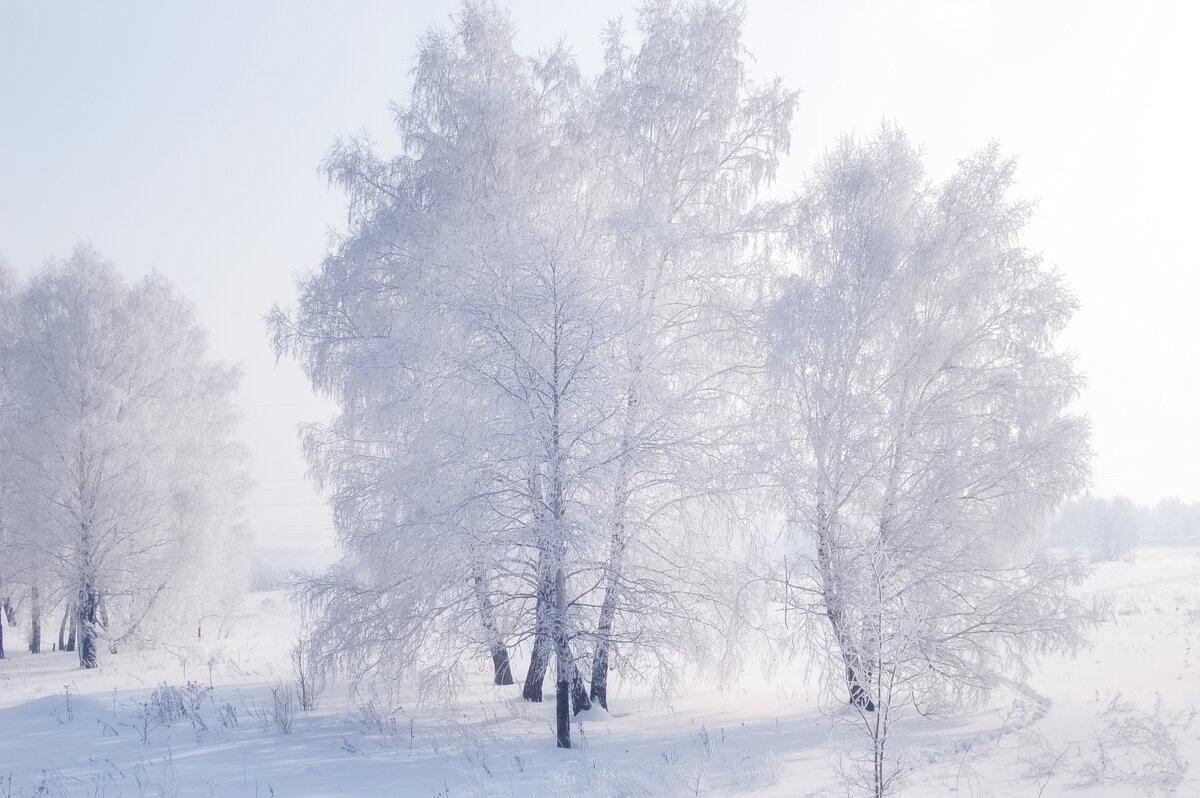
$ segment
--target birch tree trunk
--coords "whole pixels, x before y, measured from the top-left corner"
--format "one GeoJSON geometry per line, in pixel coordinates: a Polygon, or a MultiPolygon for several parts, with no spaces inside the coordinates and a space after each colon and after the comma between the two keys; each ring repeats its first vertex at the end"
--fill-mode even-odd
{"type": "Polygon", "coordinates": [[[31,630],[29,644],[29,649],[31,653],[36,654],[41,653],[41,618],[42,612],[40,598],[40,593],[38,585],[36,583],[31,586],[31,630]]]}
{"type": "MultiPolygon", "coordinates": [[[[552,579],[539,579],[537,593],[537,604],[535,612],[535,633],[529,666],[522,690],[523,699],[530,702],[541,702],[543,698],[543,686],[551,655],[557,656],[557,645],[555,636],[556,590],[552,579]]],[[[575,714],[590,708],[591,700],[581,674],[568,646],[568,658],[571,662],[570,690],[575,714]]]]}
{"type": "Polygon", "coordinates": [[[609,667],[609,653],[612,646],[612,635],[618,599],[626,546],[625,511],[628,495],[627,485],[628,474],[624,473],[618,483],[616,499],[617,503],[611,538],[609,562],[607,566],[605,592],[597,625],[597,640],[593,659],[590,699],[608,710],[607,691],[609,667]]]}
{"type": "Polygon", "coordinates": [[[74,609],[72,605],[68,604],[61,621],[57,641],[57,651],[63,651],[67,650],[66,636],[69,620],[73,617],[74,609]]]}
{"type": "Polygon", "coordinates": [[[75,631],[77,638],[77,648],[81,667],[88,669],[97,667],[98,663],[97,641],[100,624],[99,607],[101,598],[96,588],[92,575],[85,573],[82,577],[78,595],[75,631]]]}
{"type": "Polygon", "coordinates": [[[512,685],[513,681],[508,651],[496,623],[494,608],[487,589],[488,585],[481,566],[477,566],[473,578],[475,595],[478,603],[481,620],[494,667],[494,685],[512,685]]]}
{"type": "MultiPolygon", "coordinates": [[[[614,514],[605,580],[605,592],[597,624],[597,641],[593,659],[590,698],[608,710],[607,691],[613,628],[618,604],[628,542],[626,517],[633,470],[633,440],[636,429],[644,355],[642,348],[647,340],[649,324],[644,323],[654,301],[654,292],[647,293],[644,279],[637,281],[637,312],[643,328],[640,334],[634,336],[626,401],[625,416],[620,443],[618,473],[614,499],[614,514]]],[[[659,261],[658,274],[660,278],[665,259],[659,261]]]]}
{"type": "MultiPolygon", "coordinates": [[[[538,532],[538,555],[535,577],[535,628],[529,666],[522,691],[523,700],[540,703],[543,699],[543,684],[550,654],[549,616],[553,595],[553,587],[549,574],[549,562],[550,556],[544,541],[544,533],[538,532]]],[[[535,507],[533,512],[535,527],[541,531],[543,511],[535,479],[531,477],[530,484],[535,507]]]]}
{"type": "Polygon", "coordinates": [[[822,503],[817,508],[817,557],[821,583],[823,603],[826,616],[829,620],[844,663],[850,704],[867,711],[874,711],[874,704],[868,688],[870,678],[861,664],[857,646],[848,629],[832,561],[832,517],[822,503]]]}
{"type": "Polygon", "coordinates": [[[571,671],[573,664],[567,640],[567,604],[564,572],[560,566],[555,573],[555,611],[554,636],[556,659],[556,725],[557,747],[570,749],[572,745],[570,733],[571,701],[571,671]]]}
{"type": "Polygon", "coordinates": [[[78,638],[78,608],[76,604],[72,603],[69,610],[70,614],[68,636],[65,649],[67,651],[74,652],[77,650],[78,638]]]}
{"type": "Polygon", "coordinates": [[[77,639],[77,648],[81,667],[88,669],[95,668],[98,664],[97,641],[98,617],[96,611],[98,603],[98,596],[93,592],[89,592],[85,589],[80,595],[79,606],[75,628],[77,639]]]}

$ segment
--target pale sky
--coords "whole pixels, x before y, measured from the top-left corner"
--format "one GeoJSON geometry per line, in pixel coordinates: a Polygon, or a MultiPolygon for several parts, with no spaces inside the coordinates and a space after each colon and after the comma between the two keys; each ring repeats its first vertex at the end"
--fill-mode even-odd
{"type": "MultiPolygon", "coordinates": [[[[327,547],[332,537],[328,514],[306,481],[296,431],[299,422],[328,418],[333,406],[314,398],[295,364],[274,364],[261,319],[273,302],[291,303],[295,274],[318,266],[329,232],[343,222],[342,199],[316,172],[335,137],[365,130],[388,152],[395,151],[388,102],[405,100],[417,35],[453,12],[454,4],[424,2],[88,2],[28,3],[0,0],[0,253],[22,273],[88,240],[133,280],[153,269],[167,276],[196,302],[216,357],[244,365],[241,399],[256,489],[248,510],[257,541],[264,548],[327,547]]],[[[749,0],[746,39],[759,78],[778,75],[802,91],[781,186],[789,190],[841,132],[870,132],[886,118],[924,145],[931,175],[945,177],[957,159],[994,138],[1019,159],[1018,194],[1040,202],[1027,242],[1064,273],[1083,306],[1065,338],[1090,382],[1080,407],[1093,419],[1093,492],[1149,502],[1168,495],[1200,501],[1200,332],[1196,331],[1200,276],[1196,238],[1200,179],[1199,4],[1187,2],[784,2],[749,0]]],[[[526,52],[566,37],[587,69],[599,62],[599,31],[610,16],[632,17],[633,2],[562,3],[549,0],[513,0],[508,6],[526,52]]]]}

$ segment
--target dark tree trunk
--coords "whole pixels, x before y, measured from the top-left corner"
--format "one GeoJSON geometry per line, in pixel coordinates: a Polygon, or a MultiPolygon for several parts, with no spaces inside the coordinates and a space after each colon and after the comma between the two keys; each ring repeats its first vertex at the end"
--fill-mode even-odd
{"type": "Polygon", "coordinates": [[[502,644],[497,647],[493,647],[491,652],[494,670],[494,684],[499,685],[512,685],[514,681],[512,674],[511,667],[507,650],[502,644]]]}
{"type": "MultiPolygon", "coordinates": [[[[108,629],[110,626],[109,616],[106,602],[101,594],[97,599],[98,603],[97,617],[98,616],[100,629],[108,629]]],[[[116,641],[110,640],[108,649],[109,653],[114,654],[118,653],[116,641]]]]}
{"type": "Polygon", "coordinates": [[[581,712],[585,711],[591,708],[591,703],[588,690],[577,665],[572,660],[571,679],[573,714],[577,715],[581,712]]]}
{"type": "MultiPolygon", "coordinates": [[[[609,668],[609,655],[613,625],[617,603],[617,592],[616,575],[610,572],[597,627],[597,643],[593,654],[590,695],[591,699],[607,710],[607,683],[609,668]]],[[[618,533],[623,540],[623,531],[614,531],[614,551],[623,550],[623,541],[618,545],[618,533]]],[[[609,565],[610,569],[621,568],[620,556],[615,554],[609,565]]]]}
{"type": "MultiPolygon", "coordinates": [[[[522,693],[524,700],[532,702],[541,702],[543,698],[543,684],[554,645],[548,634],[539,639],[535,637],[534,650],[531,656],[530,666],[523,687],[522,693]]],[[[587,688],[577,665],[573,665],[570,681],[572,700],[575,714],[590,708],[591,702],[587,688]]],[[[573,663],[573,658],[568,652],[568,657],[573,663]]]]}
{"type": "Polygon", "coordinates": [[[100,625],[99,609],[100,597],[90,586],[86,586],[81,589],[78,602],[78,617],[76,629],[80,665],[87,670],[98,666],[97,638],[100,625]]]}
{"type": "Polygon", "coordinates": [[[31,630],[29,644],[29,649],[31,653],[36,654],[41,653],[41,615],[40,592],[36,584],[31,587],[31,630]]]}
{"type": "Polygon", "coordinates": [[[557,660],[556,707],[556,723],[557,747],[568,749],[572,748],[570,728],[570,690],[569,667],[565,656],[558,656],[557,660]]]}
{"type": "Polygon", "coordinates": [[[537,580],[535,596],[535,631],[528,671],[522,689],[523,700],[540,703],[543,699],[543,684],[552,648],[550,629],[550,615],[553,609],[553,580],[548,564],[550,557],[543,547],[539,552],[537,566],[537,580]]]}
{"type": "Polygon", "coordinates": [[[77,577],[75,602],[74,633],[80,666],[86,669],[96,668],[98,664],[97,638],[100,626],[101,598],[98,588],[92,540],[90,519],[82,519],[78,548],[77,577]]]}
{"type": "Polygon", "coordinates": [[[499,685],[512,685],[513,680],[507,647],[505,646],[496,621],[494,609],[483,572],[480,568],[474,575],[474,587],[482,623],[488,643],[494,669],[494,684],[499,685]]]}
{"type": "MultiPolygon", "coordinates": [[[[557,588],[551,580],[544,580],[538,590],[538,610],[536,614],[537,624],[529,668],[522,692],[525,701],[541,702],[543,698],[543,682],[552,652],[558,660],[560,652],[563,652],[569,667],[567,672],[569,692],[575,715],[590,708],[591,703],[586,685],[571,653],[569,643],[565,636],[565,608],[562,617],[562,623],[551,615],[556,615],[557,588]],[[558,628],[563,625],[563,638],[560,642],[558,628]]],[[[560,671],[556,665],[556,680],[560,671]]]]}
{"type": "Polygon", "coordinates": [[[522,689],[522,696],[524,700],[532,702],[541,702],[543,698],[543,685],[548,663],[548,648],[546,636],[539,631],[535,635],[529,667],[522,689]]]}
{"type": "Polygon", "coordinates": [[[867,680],[847,660],[846,672],[850,703],[854,706],[868,712],[875,712],[875,706],[866,685],[867,680]]]}
{"type": "Polygon", "coordinates": [[[561,567],[557,571],[555,579],[555,616],[554,630],[556,662],[556,719],[557,747],[571,749],[570,719],[571,715],[572,662],[567,639],[566,616],[567,606],[565,584],[565,576],[561,567]]]}
{"type": "Polygon", "coordinates": [[[77,645],[77,626],[78,614],[76,606],[72,605],[70,609],[69,630],[66,646],[64,650],[72,652],[76,651],[77,645]]]}
{"type": "MultiPolygon", "coordinates": [[[[559,616],[556,607],[558,598],[555,570],[551,564],[557,559],[544,541],[539,544],[536,576],[535,601],[535,631],[528,671],[522,687],[522,698],[527,701],[540,703],[543,699],[543,685],[551,657],[558,654],[557,626],[559,617],[565,622],[565,611],[559,616]]],[[[567,644],[567,660],[570,664],[569,685],[576,714],[591,707],[587,689],[567,644]]],[[[535,524],[548,523],[540,503],[534,502],[535,524]]],[[[540,488],[535,479],[531,479],[529,488],[532,496],[540,495],[540,488]]]]}
{"type": "Polygon", "coordinates": [[[607,681],[609,668],[608,659],[608,647],[602,640],[598,645],[594,655],[590,688],[590,699],[598,704],[606,710],[608,709],[607,696],[607,681]]]}
{"type": "MultiPolygon", "coordinates": [[[[607,710],[607,685],[612,637],[627,546],[626,513],[629,497],[630,472],[632,467],[632,443],[640,397],[636,385],[632,383],[627,391],[625,428],[622,437],[618,476],[615,493],[614,514],[611,533],[609,558],[606,570],[605,591],[597,626],[597,643],[593,654],[590,698],[607,710]]],[[[635,353],[633,371],[635,384],[641,367],[641,356],[635,353]]],[[[644,285],[639,282],[639,297],[644,297],[644,285]]]]}
{"type": "Polygon", "coordinates": [[[66,650],[66,633],[69,619],[73,612],[72,606],[68,605],[60,624],[57,641],[57,650],[62,651],[66,650]]]}
{"type": "Polygon", "coordinates": [[[829,620],[842,655],[845,666],[850,704],[866,711],[874,711],[875,707],[868,689],[869,681],[856,665],[860,661],[854,652],[858,649],[847,629],[841,606],[828,543],[835,521],[825,508],[825,503],[819,500],[817,511],[817,558],[822,581],[822,589],[825,613],[829,620]]]}
{"type": "Polygon", "coordinates": [[[609,566],[610,571],[597,627],[597,642],[593,655],[591,679],[590,698],[607,710],[607,684],[609,669],[609,655],[618,595],[617,575],[613,569],[619,569],[623,560],[624,540],[623,523],[617,523],[613,533],[613,551],[609,566]]]}
{"type": "Polygon", "coordinates": [[[0,604],[0,659],[5,659],[4,640],[4,626],[6,621],[12,626],[15,618],[10,601],[6,596],[0,604]]]}

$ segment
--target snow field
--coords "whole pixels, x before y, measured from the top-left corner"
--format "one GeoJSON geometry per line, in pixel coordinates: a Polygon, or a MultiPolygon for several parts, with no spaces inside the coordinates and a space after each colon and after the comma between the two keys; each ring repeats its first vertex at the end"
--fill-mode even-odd
{"type": "MultiPolygon", "coordinates": [[[[537,705],[521,702],[517,687],[491,687],[484,663],[450,705],[420,703],[409,689],[392,698],[349,694],[345,687],[329,686],[313,712],[299,709],[288,654],[297,629],[290,604],[280,592],[248,595],[241,614],[206,632],[211,638],[192,651],[111,654],[96,671],[80,670],[74,653],[28,655],[14,629],[7,630],[10,658],[0,663],[0,796],[542,796],[845,796],[837,771],[854,753],[831,704],[802,662],[780,666],[771,676],[749,673],[732,690],[703,686],[665,700],[636,685],[617,684],[610,715],[597,708],[576,719],[577,749],[554,748],[552,701],[537,705]]],[[[1092,631],[1093,645],[1076,657],[1045,657],[1025,681],[1005,684],[985,707],[943,719],[905,718],[898,742],[909,771],[902,794],[914,796],[1081,796],[1200,795],[1200,784],[1186,764],[1200,756],[1193,649],[1200,625],[1200,549],[1152,549],[1140,551],[1135,564],[1098,563],[1086,587],[1103,619],[1092,631]]]]}

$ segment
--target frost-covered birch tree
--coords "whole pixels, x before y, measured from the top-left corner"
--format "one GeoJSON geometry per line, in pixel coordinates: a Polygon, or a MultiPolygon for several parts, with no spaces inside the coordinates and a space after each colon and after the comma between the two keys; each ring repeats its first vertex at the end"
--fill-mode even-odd
{"type": "Polygon", "coordinates": [[[1087,425],[1067,408],[1081,387],[1070,358],[1054,345],[1075,304],[1058,276],[1020,242],[1031,206],[1009,199],[1014,167],[993,145],[964,160],[949,181],[933,186],[924,175],[920,154],[896,128],[886,127],[864,143],[846,138],[825,156],[786,216],[782,248],[789,274],[781,279],[766,331],[779,414],[777,472],[785,491],[790,528],[802,565],[788,574],[790,598],[812,619],[810,639],[829,654],[829,671],[849,694],[853,717],[871,744],[866,782],[878,796],[893,782],[886,732],[906,707],[926,714],[985,695],[1007,669],[1022,666],[1032,653],[1079,644],[1083,612],[1069,590],[1079,575],[1077,563],[1054,560],[1038,547],[1038,530],[1049,513],[1086,480],[1087,425]]]}
{"type": "Polygon", "coordinates": [[[328,176],[349,194],[349,226],[319,271],[302,281],[297,311],[271,315],[278,352],[297,356],[316,387],[339,400],[340,416],[305,433],[310,460],[332,495],[345,558],[337,570],[308,582],[303,595],[322,610],[312,637],[316,659],[360,677],[417,670],[426,683],[453,681],[464,652],[489,651],[498,683],[507,682],[508,644],[530,644],[523,696],[540,702],[546,668],[556,662],[559,704],[569,691],[576,712],[594,699],[606,704],[609,665],[616,653],[664,671],[708,653],[700,641],[727,633],[720,582],[725,526],[707,516],[730,494],[720,455],[729,435],[731,386],[740,379],[748,330],[741,315],[751,275],[744,260],[744,213],[785,147],[793,97],[775,84],[757,89],[746,79],[739,4],[691,5],[650,4],[642,14],[640,48],[626,53],[618,27],[609,32],[605,68],[593,81],[583,77],[563,47],[528,60],[513,52],[511,27],[492,5],[465,4],[451,33],[431,32],[421,42],[410,102],[396,110],[404,154],[382,160],[365,141],[340,144],[327,163],[328,176]],[[591,653],[591,697],[576,660],[591,653]]]}
{"type": "Polygon", "coordinates": [[[779,156],[787,149],[795,96],[776,81],[759,86],[750,81],[741,33],[744,10],[742,3],[653,3],[639,10],[637,43],[630,48],[618,22],[607,30],[605,65],[597,81],[597,136],[606,150],[597,164],[610,189],[613,261],[621,276],[623,330],[618,349],[620,408],[616,421],[608,540],[598,566],[603,578],[591,673],[591,697],[606,708],[609,666],[623,657],[632,667],[649,659],[662,679],[672,678],[685,648],[698,660],[733,642],[719,563],[728,563],[730,508],[736,485],[728,455],[736,450],[733,407],[744,392],[749,357],[745,315],[756,275],[746,255],[747,213],[758,189],[773,178],[779,156]]]}
{"type": "MultiPolygon", "coordinates": [[[[595,185],[587,176],[588,153],[575,128],[579,74],[564,49],[526,60],[512,50],[512,27],[492,5],[464,5],[451,32],[432,31],[422,40],[410,102],[396,111],[405,154],[382,161],[361,141],[337,146],[326,167],[350,198],[350,227],[318,272],[302,281],[298,311],[271,315],[277,349],[297,357],[317,388],[339,400],[340,412],[332,424],[308,429],[305,442],[316,471],[332,494],[343,560],[332,572],[307,582],[302,595],[319,610],[310,641],[316,661],[359,678],[391,679],[417,670],[427,685],[450,686],[459,677],[464,655],[479,648],[491,655],[498,684],[512,681],[506,645],[529,640],[536,663],[552,654],[558,666],[559,744],[569,745],[567,693],[574,693],[577,711],[588,702],[572,649],[581,624],[575,618],[573,553],[590,528],[588,475],[603,458],[601,428],[614,413],[605,375],[612,345],[605,305],[611,302],[595,185]]],[[[539,698],[543,671],[530,671],[539,698]]]]}
{"type": "MultiPolygon", "coordinates": [[[[11,471],[13,460],[12,439],[17,418],[12,354],[16,333],[16,308],[13,293],[16,280],[4,260],[0,257],[0,601],[8,594],[9,586],[24,566],[23,559],[12,529],[16,496],[12,488],[12,478],[16,475],[11,471]]],[[[4,618],[0,617],[0,659],[4,659],[4,618]]]]}
{"type": "Polygon", "coordinates": [[[669,684],[681,663],[707,660],[733,632],[730,505],[736,493],[727,462],[737,437],[753,334],[746,315],[756,276],[746,258],[747,212],[786,147],[794,97],[775,83],[756,88],[748,79],[741,39],[742,6],[735,3],[651,4],[641,12],[638,44],[629,52],[616,24],[607,33],[605,66],[595,78],[585,78],[562,46],[527,59],[513,52],[511,26],[491,4],[464,4],[451,32],[431,32],[422,40],[410,100],[396,111],[403,154],[383,160],[362,140],[339,144],[326,164],[329,176],[349,197],[349,224],[319,271],[301,281],[298,310],[271,314],[277,351],[297,357],[316,387],[339,401],[339,417],[304,434],[311,463],[332,496],[345,558],[335,571],[308,581],[302,595],[319,610],[311,641],[315,660],[360,677],[419,673],[426,684],[451,684],[467,652],[490,653],[497,683],[510,679],[507,645],[529,646],[523,697],[540,702],[545,672],[555,662],[560,718],[568,692],[575,711],[606,700],[610,663],[651,668],[669,684]]]}
{"type": "Polygon", "coordinates": [[[145,645],[169,637],[192,636],[206,614],[223,609],[237,588],[241,547],[237,522],[242,478],[232,399],[237,372],[210,360],[191,306],[157,276],[130,286],[90,248],[79,247],[69,259],[38,271],[20,293],[12,358],[19,424],[11,439],[13,471],[9,476],[9,492],[19,497],[8,528],[37,565],[29,576],[31,590],[66,601],[73,609],[81,665],[95,667],[102,647],[145,645]]]}

